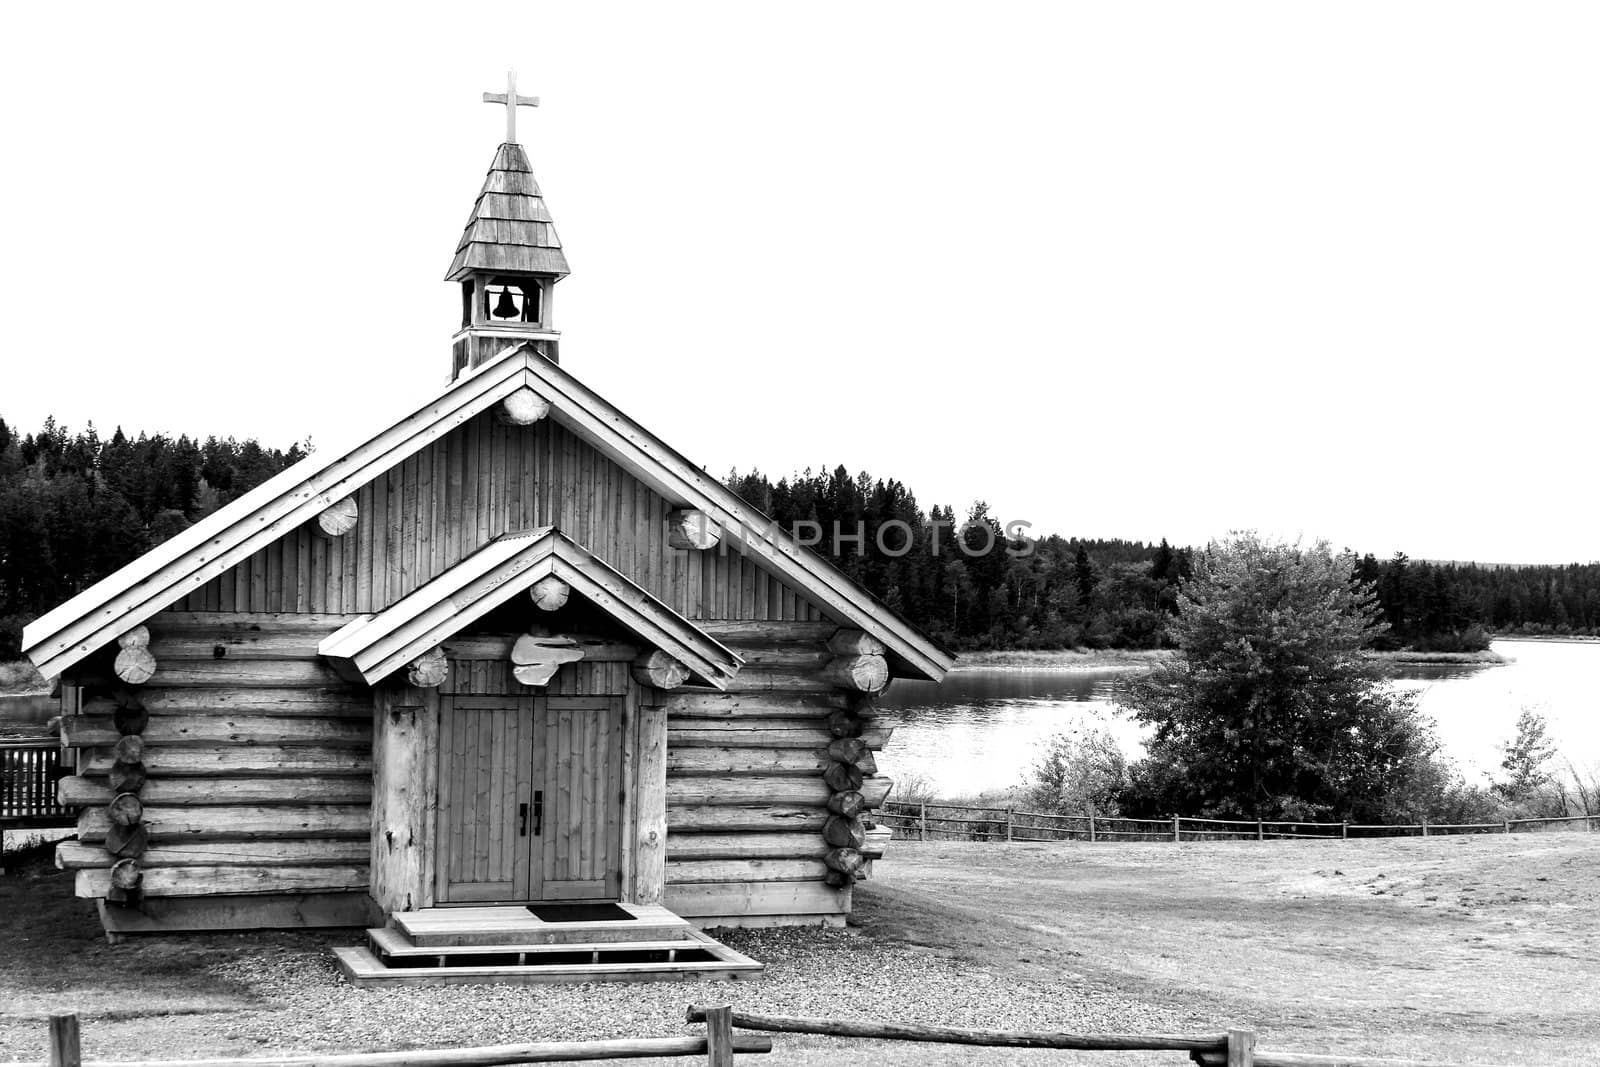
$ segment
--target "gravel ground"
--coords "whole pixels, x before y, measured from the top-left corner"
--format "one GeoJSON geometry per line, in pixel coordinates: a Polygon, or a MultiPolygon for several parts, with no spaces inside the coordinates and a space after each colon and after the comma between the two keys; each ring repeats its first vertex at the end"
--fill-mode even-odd
{"type": "MultiPolygon", "coordinates": [[[[354,988],[342,981],[325,947],[335,942],[307,934],[287,939],[293,943],[255,949],[245,940],[236,958],[207,966],[203,983],[233,987],[261,1005],[246,1010],[122,1018],[90,1015],[83,1020],[85,1057],[125,1059],[261,1056],[297,1052],[362,1051],[669,1035],[696,1032],[683,1023],[689,1003],[732,1003],[743,1010],[800,1015],[842,1015],[965,1026],[1090,1031],[1205,1031],[1205,1021],[1135,1003],[1074,981],[1046,982],[1019,979],[928,950],[852,930],[794,929],[726,932],[725,942],[767,964],[765,976],[752,982],[354,988]]],[[[830,1053],[818,1047],[822,1039],[778,1035],[775,1063],[820,1062],[839,1054],[864,1062],[932,1062],[932,1046],[903,1046],[892,1054],[882,1045],[832,1041],[830,1053]],[[882,1055],[845,1054],[844,1045],[881,1051],[882,1055]]],[[[7,1060],[32,1056],[43,1046],[40,1020],[0,1016],[0,1049],[7,1060]]],[[[1036,1053],[949,1049],[961,1057],[947,1062],[1031,1062],[1036,1053]]]]}

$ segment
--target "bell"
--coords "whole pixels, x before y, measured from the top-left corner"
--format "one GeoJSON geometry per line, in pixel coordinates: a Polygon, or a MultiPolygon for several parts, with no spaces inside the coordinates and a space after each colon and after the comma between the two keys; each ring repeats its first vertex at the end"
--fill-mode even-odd
{"type": "Polygon", "coordinates": [[[502,290],[492,310],[492,314],[498,318],[507,319],[517,317],[518,309],[508,288],[502,290]]]}

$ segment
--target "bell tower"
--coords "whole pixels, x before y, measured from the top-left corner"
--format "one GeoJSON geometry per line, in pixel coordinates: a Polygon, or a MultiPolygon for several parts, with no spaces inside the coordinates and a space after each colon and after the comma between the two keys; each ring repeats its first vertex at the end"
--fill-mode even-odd
{"type": "Polygon", "coordinates": [[[546,357],[557,362],[559,334],[552,326],[554,284],[570,272],[524,148],[517,142],[516,115],[518,106],[538,107],[537,97],[517,96],[514,70],[503,94],[484,93],[483,102],[505,105],[507,114],[506,142],[499,147],[445,278],[462,287],[462,324],[452,343],[452,380],[518,343],[529,342],[546,357]]]}

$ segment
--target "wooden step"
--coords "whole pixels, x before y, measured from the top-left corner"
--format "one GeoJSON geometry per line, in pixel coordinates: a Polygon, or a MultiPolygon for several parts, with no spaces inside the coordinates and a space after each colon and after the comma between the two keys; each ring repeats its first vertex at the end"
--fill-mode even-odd
{"type": "Polygon", "coordinates": [[[582,944],[668,940],[685,936],[691,925],[663,907],[625,904],[621,907],[636,917],[631,920],[545,923],[523,907],[507,906],[456,908],[436,908],[392,914],[390,923],[415,945],[425,947],[582,944]]]}
{"type": "Polygon", "coordinates": [[[362,985],[409,984],[498,984],[581,983],[603,981],[661,981],[749,979],[759,977],[764,967],[747,957],[718,945],[719,957],[708,961],[678,962],[559,964],[503,964],[472,966],[413,966],[391,967],[365,947],[337,948],[333,950],[340,970],[352,983],[362,985]]]}
{"type": "MultiPolygon", "coordinates": [[[[687,936],[659,940],[553,943],[514,943],[455,945],[417,945],[395,928],[368,929],[369,945],[379,958],[405,960],[412,958],[465,961],[469,962],[475,957],[499,956],[549,957],[587,954],[596,957],[629,954],[660,953],[669,960],[682,952],[688,960],[707,951],[707,944],[715,946],[718,942],[690,930],[687,936]]],[[[590,962],[603,962],[599,957],[590,962]]]]}

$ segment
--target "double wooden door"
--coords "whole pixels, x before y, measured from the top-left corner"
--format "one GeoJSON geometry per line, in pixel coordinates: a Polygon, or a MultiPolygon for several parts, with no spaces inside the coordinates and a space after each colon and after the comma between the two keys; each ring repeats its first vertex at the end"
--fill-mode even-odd
{"type": "Polygon", "coordinates": [[[622,697],[493,696],[448,695],[441,698],[435,891],[438,903],[619,900],[622,790],[622,697]]]}

